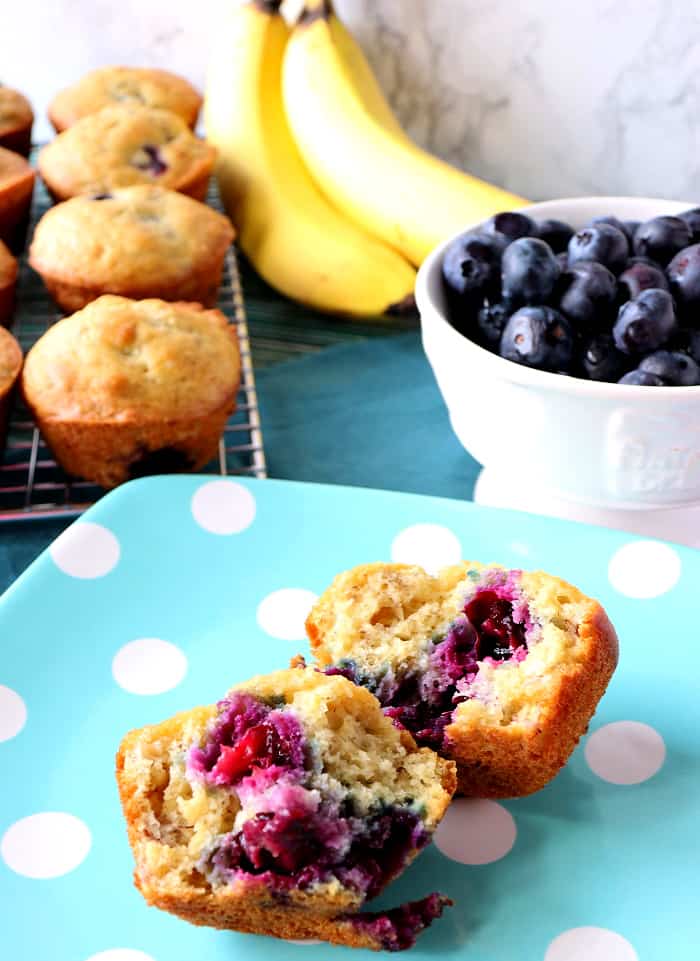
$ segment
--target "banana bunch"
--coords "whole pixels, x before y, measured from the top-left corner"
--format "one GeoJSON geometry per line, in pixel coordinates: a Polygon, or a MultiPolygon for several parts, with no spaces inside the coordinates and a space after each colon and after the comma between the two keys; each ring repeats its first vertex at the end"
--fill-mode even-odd
{"type": "Polygon", "coordinates": [[[523,200],[450,167],[414,145],[401,129],[361,49],[335,15],[328,0],[309,0],[291,33],[280,12],[281,0],[249,0],[227,6],[210,61],[205,99],[205,120],[208,139],[219,149],[217,175],[224,205],[238,229],[240,245],[260,274],[281,293],[322,311],[370,317],[411,305],[416,268],[435,245],[469,223],[523,204],[523,200]]]}

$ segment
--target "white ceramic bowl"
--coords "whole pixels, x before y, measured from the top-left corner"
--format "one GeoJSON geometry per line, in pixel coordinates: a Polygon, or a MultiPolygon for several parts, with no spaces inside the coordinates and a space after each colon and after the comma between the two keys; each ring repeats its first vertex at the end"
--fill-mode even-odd
{"type": "MultiPolygon", "coordinates": [[[[452,426],[461,443],[493,476],[572,501],[613,509],[660,508],[700,504],[700,386],[656,388],[600,383],[536,370],[505,360],[469,340],[449,325],[441,279],[441,259],[452,237],[429,255],[418,273],[416,296],[421,318],[423,343],[448,409],[452,426]]],[[[694,204],[642,198],[599,197],[555,200],[532,205],[522,210],[534,219],[558,218],[578,229],[595,216],[611,214],[619,218],[643,221],[657,215],[678,213],[694,204]]]]}

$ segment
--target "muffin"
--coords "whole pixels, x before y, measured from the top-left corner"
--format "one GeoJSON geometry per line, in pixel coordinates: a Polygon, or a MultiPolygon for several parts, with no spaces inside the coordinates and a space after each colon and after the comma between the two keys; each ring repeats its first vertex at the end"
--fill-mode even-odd
{"type": "Polygon", "coordinates": [[[18,264],[6,246],[0,240],[0,326],[10,326],[15,306],[15,296],[18,271],[18,264]]]}
{"type": "Polygon", "coordinates": [[[201,201],[205,199],[208,182],[216,157],[215,148],[194,136],[182,118],[169,111],[132,104],[109,106],[78,121],[39,153],[38,170],[55,200],[64,200],[79,194],[94,193],[107,193],[113,189],[138,184],[149,183],[179,191],[201,201]]]}
{"type": "Polygon", "coordinates": [[[34,172],[25,159],[13,151],[0,147],[0,240],[7,244],[11,251],[16,254],[21,253],[24,247],[29,219],[35,176],[34,172]]]}
{"type": "Polygon", "coordinates": [[[21,382],[24,398],[56,459],[66,472],[109,489],[128,479],[153,473],[169,473],[200,469],[217,454],[219,439],[229,414],[234,410],[240,375],[240,360],[235,332],[222,313],[189,303],[172,303],[154,299],[137,301],[107,294],[83,310],[52,325],[28,352],[21,382]]]}
{"type": "Polygon", "coordinates": [[[4,450],[10,409],[15,386],[19,377],[22,366],[22,351],[16,339],[4,328],[0,326],[0,459],[4,450]]]}
{"type": "Polygon", "coordinates": [[[0,146],[28,157],[31,147],[31,134],[34,117],[31,105],[27,99],[19,92],[0,84],[0,146]]]}
{"type": "Polygon", "coordinates": [[[617,636],[600,604],[558,578],[539,571],[528,572],[465,561],[430,577],[421,567],[383,563],[364,565],[339,575],[313,608],[307,620],[307,633],[321,669],[342,674],[375,693],[388,716],[412,733],[419,744],[428,745],[458,763],[458,791],[475,797],[500,798],[527,795],[543,787],[566,762],[586,728],[617,664],[617,636]]]}
{"type": "Polygon", "coordinates": [[[36,227],[30,249],[29,263],[41,276],[57,304],[67,312],[78,310],[102,294],[113,293],[137,299],[156,297],[173,301],[195,301],[211,307],[216,301],[226,252],[235,234],[226,216],[182,194],[154,186],[142,185],[122,188],[106,193],[75,197],[54,207],[45,214],[36,227]]]}
{"type": "Polygon", "coordinates": [[[292,939],[319,939],[349,946],[397,950],[411,946],[418,932],[439,916],[448,899],[434,893],[423,900],[375,915],[357,912],[401,872],[428,843],[454,791],[454,765],[417,746],[410,735],[393,727],[372,695],[341,677],[328,677],[309,669],[294,669],[257,677],[236,687],[215,706],[197,708],[125,735],[117,756],[117,781],[135,863],[134,882],[148,903],[197,924],[292,939]]]}
{"type": "Polygon", "coordinates": [[[58,133],[66,129],[88,114],[92,114],[106,106],[128,103],[169,110],[182,118],[190,128],[194,128],[202,102],[201,95],[190,83],[180,76],[161,69],[115,66],[99,68],[87,74],[78,82],[58,93],[49,106],[49,119],[58,133]]]}

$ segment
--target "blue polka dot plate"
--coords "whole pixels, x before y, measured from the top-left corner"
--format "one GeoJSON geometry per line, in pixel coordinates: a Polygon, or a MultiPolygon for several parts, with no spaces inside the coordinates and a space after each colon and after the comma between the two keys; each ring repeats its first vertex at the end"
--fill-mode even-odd
{"type": "Polygon", "coordinates": [[[412,958],[476,961],[698,961],[700,860],[696,840],[700,713],[700,666],[695,651],[700,552],[613,531],[429,497],[288,482],[172,477],[136,481],[109,494],[59,538],[0,599],[0,754],[3,776],[0,798],[0,936],[3,961],[249,961],[324,961],[351,954],[349,949],[201,929],[147,907],[131,883],[132,861],[119,808],[113,772],[116,747],[125,731],[219,697],[236,681],[286,665],[291,655],[307,650],[302,623],[310,606],[336,572],[371,559],[418,561],[430,570],[463,557],[555,572],[603,602],[620,635],[621,662],[586,736],[559,777],[533,797],[501,803],[461,799],[453,802],[433,844],[379,900],[377,908],[423,896],[439,886],[456,904],[418,940],[412,958]]]}

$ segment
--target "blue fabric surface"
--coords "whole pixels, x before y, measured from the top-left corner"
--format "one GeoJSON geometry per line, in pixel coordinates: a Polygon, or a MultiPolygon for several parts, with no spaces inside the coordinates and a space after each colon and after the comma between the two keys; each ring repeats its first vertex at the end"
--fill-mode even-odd
{"type": "MultiPolygon", "coordinates": [[[[471,498],[479,466],[462,448],[450,429],[447,414],[416,332],[333,347],[298,360],[289,361],[256,373],[265,448],[271,477],[395,490],[459,498],[471,498]]],[[[0,593],[66,527],[69,521],[34,520],[0,525],[0,593]]]]}

